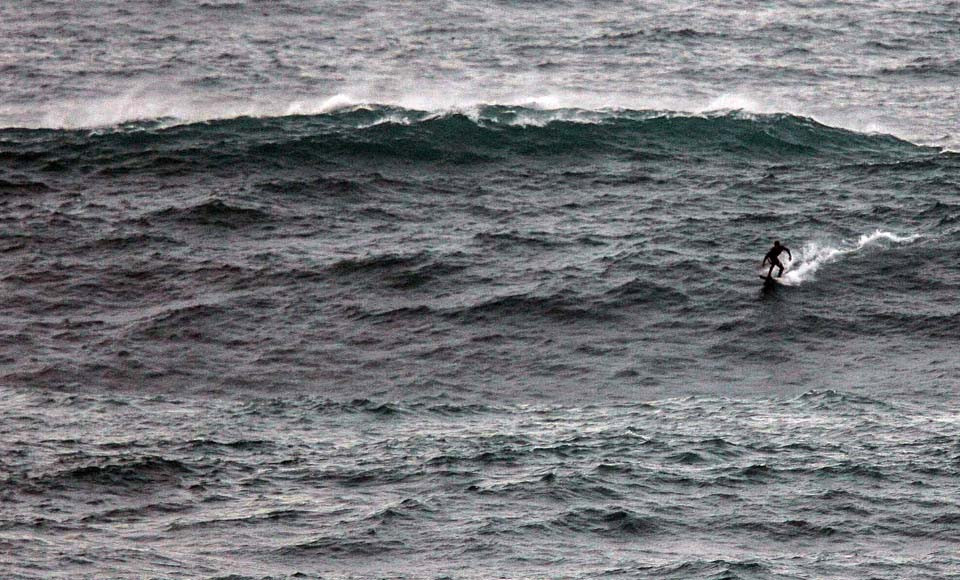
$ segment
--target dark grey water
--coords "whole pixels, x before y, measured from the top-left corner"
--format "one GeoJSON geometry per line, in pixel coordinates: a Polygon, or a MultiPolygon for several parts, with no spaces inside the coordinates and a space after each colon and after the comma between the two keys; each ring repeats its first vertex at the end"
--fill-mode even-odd
{"type": "Polygon", "coordinates": [[[494,577],[828,577],[861,578],[945,577],[958,572],[957,414],[911,397],[892,402],[832,391],[810,391],[792,399],[695,397],[624,404],[460,404],[439,396],[406,403],[381,403],[366,399],[338,401],[311,396],[247,399],[4,392],[3,451],[4,484],[3,565],[8,577],[494,577]]]}
{"type": "Polygon", "coordinates": [[[960,178],[956,93],[959,16],[957,3],[669,4],[631,7],[610,3],[238,3],[24,2],[0,10],[0,237],[0,432],[2,576],[20,578],[500,577],[939,578],[960,574],[957,407],[960,178]],[[794,257],[779,285],[764,285],[756,274],[772,239],[782,239],[794,257]]]}

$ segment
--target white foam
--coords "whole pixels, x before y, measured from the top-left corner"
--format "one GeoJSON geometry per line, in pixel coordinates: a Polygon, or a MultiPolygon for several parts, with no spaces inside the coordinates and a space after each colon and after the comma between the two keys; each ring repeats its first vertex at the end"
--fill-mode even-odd
{"type": "MultiPolygon", "coordinates": [[[[879,121],[877,112],[866,114],[863,110],[839,111],[817,107],[786,95],[764,94],[748,90],[737,90],[698,95],[652,94],[641,91],[609,91],[555,87],[536,77],[528,79],[513,79],[510,87],[477,86],[470,82],[454,85],[437,81],[395,79],[387,86],[359,82],[345,84],[325,93],[314,95],[256,92],[246,96],[179,87],[177,80],[152,81],[125,88],[122,92],[97,98],[54,101],[0,107],[0,126],[59,129],[81,129],[110,127],[132,122],[155,121],[170,125],[211,121],[243,117],[270,117],[324,114],[351,107],[367,105],[385,105],[439,114],[475,111],[486,105],[516,106],[543,111],[573,110],[595,112],[628,110],[670,112],[699,115],[734,110],[749,114],[783,113],[812,118],[824,124],[864,132],[896,133],[879,121]]],[[[518,124],[538,125],[546,122],[542,116],[531,116],[517,120],[518,124]]],[[[593,121],[588,115],[564,120],[593,121]]]]}
{"type": "Polygon", "coordinates": [[[287,104],[282,115],[315,115],[324,114],[360,105],[359,101],[347,94],[337,94],[332,96],[320,99],[302,100],[293,101],[287,104]]]}
{"type": "Polygon", "coordinates": [[[741,110],[752,113],[760,114],[768,112],[775,112],[754,97],[745,94],[737,93],[724,93],[710,100],[705,106],[702,107],[697,111],[702,113],[727,110],[741,110]]]}
{"type": "Polygon", "coordinates": [[[344,92],[316,98],[292,98],[282,99],[264,96],[247,99],[204,93],[171,93],[152,85],[132,88],[122,94],[94,99],[81,99],[50,102],[25,108],[7,106],[0,110],[0,118],[6,126],[59,129],[87,129],[118,126],[129,122],[156,121],[169,125],[186,124],[244,117],[277,117],[293,115],[317,115],[362,105],[368,102],[344,92]]]}
{"type": "Polygon", "coordinates": [[[823,266],[860,251],[868,247],[884,241],[900,244],[912,242],[919,238],[920,234],[900,235],[879,229],[871,233],[861,235],[855,243],[846,242],[836,245],[814,241],[806,242],[800,251],[796,253],[792,264],[788,264],[789,270],[778,280],[785,285],[798,285],[804,282],[815,279],[816,272],[823,266]]]}

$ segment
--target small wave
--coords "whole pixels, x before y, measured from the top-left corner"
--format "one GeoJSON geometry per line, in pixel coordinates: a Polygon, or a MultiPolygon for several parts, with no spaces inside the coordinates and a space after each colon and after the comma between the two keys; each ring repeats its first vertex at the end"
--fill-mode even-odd
{"type": "Polygon", "coordinates": [[[696,452],[692,451],[684,451],[670,455],[665,458],[666,461],[683,465],[698,465],[708,463],[708,459],[696,452]]]}
{"type": "Polygon", "coordinates": [[[538,248],[550,248],[568,243],[569,242],[556,236],[552,236],[542,232],[531,232],[527,234],[523,234],[513,231],[509,232],[485,232],[479,233],[474,236],[474,240],[482,244],[491,246],[496,249],[501,250],[509,250],[518,247],[528,246],[538,248]]]}
{"type": "MultiPolygon", "coordinates": [[[[462,270],[466,266],[459,263],[456,257],[423,253],[405,254],[383,253],[341,259],[327,267],[327,271],[339,278],[365,278],[369,280],[379,280],[387,287],[398,290],[409,291],[417,289],[462,270]]],[[[382,308],[372,311],[364,309],[357,313],[360,317],[379,316],[398,310],[392,307],[385,312],[382,308]]],[[[404,310],[410,313],[427,313],[431,309],[422,306],[399,309],[401,314],[404,310]]]]}
{"type": "Polygon", "coordinates": [[[407,498],[398,503],[379,510],[364,519],[373,522],[383,523],[395,520],[409,520],[414,518],[416,513],[421,512],[430,511],[425,505],[418,501],[410,498],[407,498]]]}
{"type": "Polygon", "coordinates": [[[895,67],[887,67],[880,70],[880,74],[892,76],[904,76],[912,78],[921,77],[945,77],[953,79],[960,73],[960,59],[944,59],[929,57],[921,57],[908,64],[895,67]]]}
{"type": "Polygon", "coordinates": [[[607,509],[589,508],[583,508],[570,511],[563,514],[552,523],[557,526],[577,532],[586,532],[603,535],[612,535],[616,536],[629,535],[635,536],[653,534],[660,528],[660,523],[657,518],[650,516],[642,516],[623,508],[612,507],[607,509]]]}
{"type": "Polygon", "coordinates": [[[198,5],[201,9],[222,10],[240,10],[245,8],[246,4],[243,2],[202,2],[198,5]]]}
{"type": "Polygon", "coordinates": [[[897,244],[905,244],[910,243],[920,238],[920,234],[899,235],[888,231],[878,229],[871,233],[861,235],[855,243],[845,243],[834,245],[813,241],[805,243],[794,260],[796,264],[789,264],[789,268],[779,280],[784,285],[795,286],[814,279],[817,272],[822,266],[835,262],[847,256],[883,242],[889,242],[897,244]]]}
{"type": "Polygon", "coordinates": [[[178,521],[169,524],[166,529],[170,531],[197,530],[209,530],[218,528],[229,529],[234,529],[238,526],[277,525],[284,521],[294,523],[310,519],[315,514],[309,511],[292,509],[281,509],[268,511],[251,515],[243,515],[213,519],[178,521]]]}
{"type": "MultiPolygon", "coordinates": [[[[159,235],[140,233],[132,233],[124,235],[117,235],[91,240],[85,243],[83,247],[84,251],[122,251],[139,247],[154,247],[166,245],[178,245],[181,243],[164,235],[159,235]]],[[[128,276],[132,277],[136,275],[129,272],[124,272],[124,276],[128,276]]]]}
{"type": "Polygon", "coordinates": [[[572,322],[594,319],[603,320],[609,319],[611,316],[599,310],[583,305],[580,300],[572,299],[567,299],[557,295],[543,296],[533,296],[524,293],[496,297],[465,308],[459,308],[447,313],[450,317],[461,317],[470,321],[479,321],[495,319],[501,319],[508,316],[519,316],[523,317],[538,316],[554,320],[572,322]]]}
{"type": "Polygon", "coordinates": [[[354,196],[362,192],[364,188],[360,182],[352,179],[332,177],[312,177],[307,179],[276,179],[263,182],[257,185],[261,190],[272,194],[289,195],[315,195],[327,198],[334,197],[347,197],[354,196]]]}
{"type": "Polygon", "coordinates": [[[456,417],[468,415],[480,415],[493,412],[496,408],[485,404],[475,403],[471,404],[438,404],[425,406],[428,412],[441,416],[450,417],[456,417]]]}
{"type": "Polygon", "coordinates": [[[735,580],[757,578],[768,578],[775,577],[770,566],[755,561],[699,560],[690,560],[679,563],[663,565],[652,569],[652,576],[674,579],[703,578],[714,578],[720,580],[735,580]]]}
{"type": "Polygon", "coordinates": [[[919,215],[926,219],[938,219],[938,226],[952,226],[960,222],[960,204],[953,204],[937,201],[931,206],[922,211],[919,215]]]}
{"type": "Polygon", "coordinates": [[[607,291],[606,296],[615,300],[614,306],[621,307],[625,303],[631,303],[640,302],[660,307],[668,305],[681,305],[689,302],[688,296],[673,288],[637,278],[627,282],[607,291]]]}
{"type": "Polygon", "coordinates": [[[745,531],[762,533],[778,540],[786,540],[807,537],[821,538],[833,536],[840,531],[832,526],[815,524],[805,520],[788,520],[780,522],[746,522],[733,524],[727,529],[741,533],[745,531]]]}
{"type": "Polygon", "coordinates": [[[329,269],[332,273],[342,275],[395,270],[395,269],[415,267],[423,261],[424,255],[420,254],[406,255],[387,253],[385,254],[370,254],[361,257],[345,258],[331,265],[329,269]]]}
{"type": "Polygon", "coordinates": [[[21,180],[9,181],[11,180],[0,179],[0,195],[4,196],[9,195],[29,195],[53,191],[53,188],[40,181],[21,180]]]}
{"type": "Polygon", "coordinates": [[[58,488],[64,485],[92,485],[100,487],[112,487],[138,489],[146,485],[176,485],[186,476],[194,472],[192,468],[179,461],[156,456],[148,456],[106,463],[83,466],[40,478],[31,483],[38,484],[45,484],[51,487],[58,488]]]}
{"type": "Polygon", "coordinates": [[[941,524],[954,526],[956,525],[960,525],[960,512],[954,512],[939,516],[933,519],[930,523],[937,524],[941,524]]]}
{"type": "Polygon", "coordinates": [[[856,461],[844,461],[836,464],[820,467],[812,471],[818,476],[828,478],[832,480],[839,478],[847,477],[856,480],[868,479],[869,480],[882,480],[887,479],[887,475],[880,469],[874,466],[855,462],[856,461]]]}
{"type": "MultiPolygon", "coordinates": [[[[188,301],[169,304],[153,309],[148,309],[140,314],[146,314],[143,319],[138,319],[138,323],[134,329],[136,335],[145,336],[154,339],[172,340],[184,338],[195,339],[200,337],[201,333],[198,329],[200,321],[207,322],[220,320],[226,309],[220,305],[188,301]]],[[[126,319],[126,316],[118,319],[126,319]]]]}
{"type": "Polygon", "coordinates": [[[163,220],[173,220],[183,223],[190,223],[198,225],[210,225],[231,228],[235,228],[269,220],[269,215],[262,211],[255,209],[232,206],[217,198],[187,207],[168,208],[152,214],[151,218],[163,220]]]}
{"type": "MultiPolygon", "coordinates": [[[[407,413],[407,408],[397,403],[371,400],[366,398],[356,398],[348,400],[335,400],[323,398],[307,397],[298,398],[266,399],[254,399],[247,401],[234,412],[240,415],[265,416],[273,416],[330,414],[331,415],[368,413],[385,417],[407,413]]],[[[233,446],[240,445],[244,450],[252,446],[269,445],[269,442],[254,440],[242,440],[232,443],[219,443],[211,440],[210,444],[233,446]]],[[[199,444],[207,443],[207,440],[197,440],[199,444]]]]}
{"type": "Polygon", "coordinates": [[[906,313],[883,313],[874,317],[873,322],[881,328],[887,328],[891,333],[898,332],[905,332],[911,334],[923,335],[940,340],[955,340],[960,338],[960,313],[937,315],[906,313]]]}
{"type": "Polygon", "coordinates": [[[889,404],[883,401],[875,399],[869,397],[848,392],[826,389],[828,390],[811,390],[802,394],[792,402],[816,409],[838,409],[854,407],[887,407],[889,404]]]}
{"type": "Polygon", "coordinates": [[[239,451],[263,451],[272,449],[274,445],[272,442],[264,440],[239,440],[226,442],[209,439],[194,439],[184,444],[181,448],[191,451],[228,451],[232,450],[239,451]]]}
{"type": "Polygon", "coordinates": [[[123,508],[114,508],[98,513],[85,516],[80,521],[95,523],[131,523],[145,519],[176,513],[187,512],[194,508],[190,504],[158,503],[135,507],[123,508]]]}
{"type": "Polygon", "coordinates": [[[311,541],[284,547],[277,550],[280,555],[297,557],[295,556],[312,557],[323,556],[332,558],[365,556],[372,557],[387,557],[390,552],[403,548],[405,544],[398,540],[382,540],[373,536],[366,538],[357,538],[338,536],[321,537],[311,541]]]}

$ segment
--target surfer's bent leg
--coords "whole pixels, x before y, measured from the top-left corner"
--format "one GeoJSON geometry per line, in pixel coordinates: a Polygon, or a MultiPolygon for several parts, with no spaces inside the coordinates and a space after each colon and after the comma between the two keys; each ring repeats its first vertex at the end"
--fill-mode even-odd
{"type": "Polygon", "coordinates": [[[772,272],[774,268],[778,265],[779,261],[775,258],[769,258],[770,263],[770,267],[768,271],[767,278],[768,278],[772,277],[772,272]]]}
{"type": "Polygon", "coordinates": [[[782,275],[783,267],[782,263],[776,258],[771,259],[771,264],[770,268],[768,272],[768,278],[772,276],[772,272],[775,266],[779,268],[778,275],[779,278],[782,275]]]}

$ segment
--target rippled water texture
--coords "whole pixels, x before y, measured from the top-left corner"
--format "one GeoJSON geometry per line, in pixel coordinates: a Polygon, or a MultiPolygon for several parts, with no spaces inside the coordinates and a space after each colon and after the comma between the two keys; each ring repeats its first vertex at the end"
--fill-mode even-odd
{"type": "Polygon", "coordinates": [[[619,405],[467,405],[436,399],[394,405],[365,399],[340,402],[311,397],[239,401],[5,393],[3,424],[4,505],[3,556],[0,561],[10,575],[32,576],[38,569],[73,578],[96,569],[98,577],[491,577],[599,577],[862,578],[945,577],[960,571],[957,550],[960,509],[953,488],[958,473],[957,416],[915,401],[887,402],[830,391],[810,391],[791,399],[688,398],[619,405]]]}
{"type": "Polygon", "coordinates": [[[960,174],[957,88],[959,9],[955,2],[716,4],[569,2],[551,3],[55,2],[28,0],[0,8],[0,473],[0,575],[4,578],[833,578],[936,579],[960,576],[958,477],[960,174]],[[765,283],[759,261],[775,239],[791,249],[784,276],[765,283]]]}

